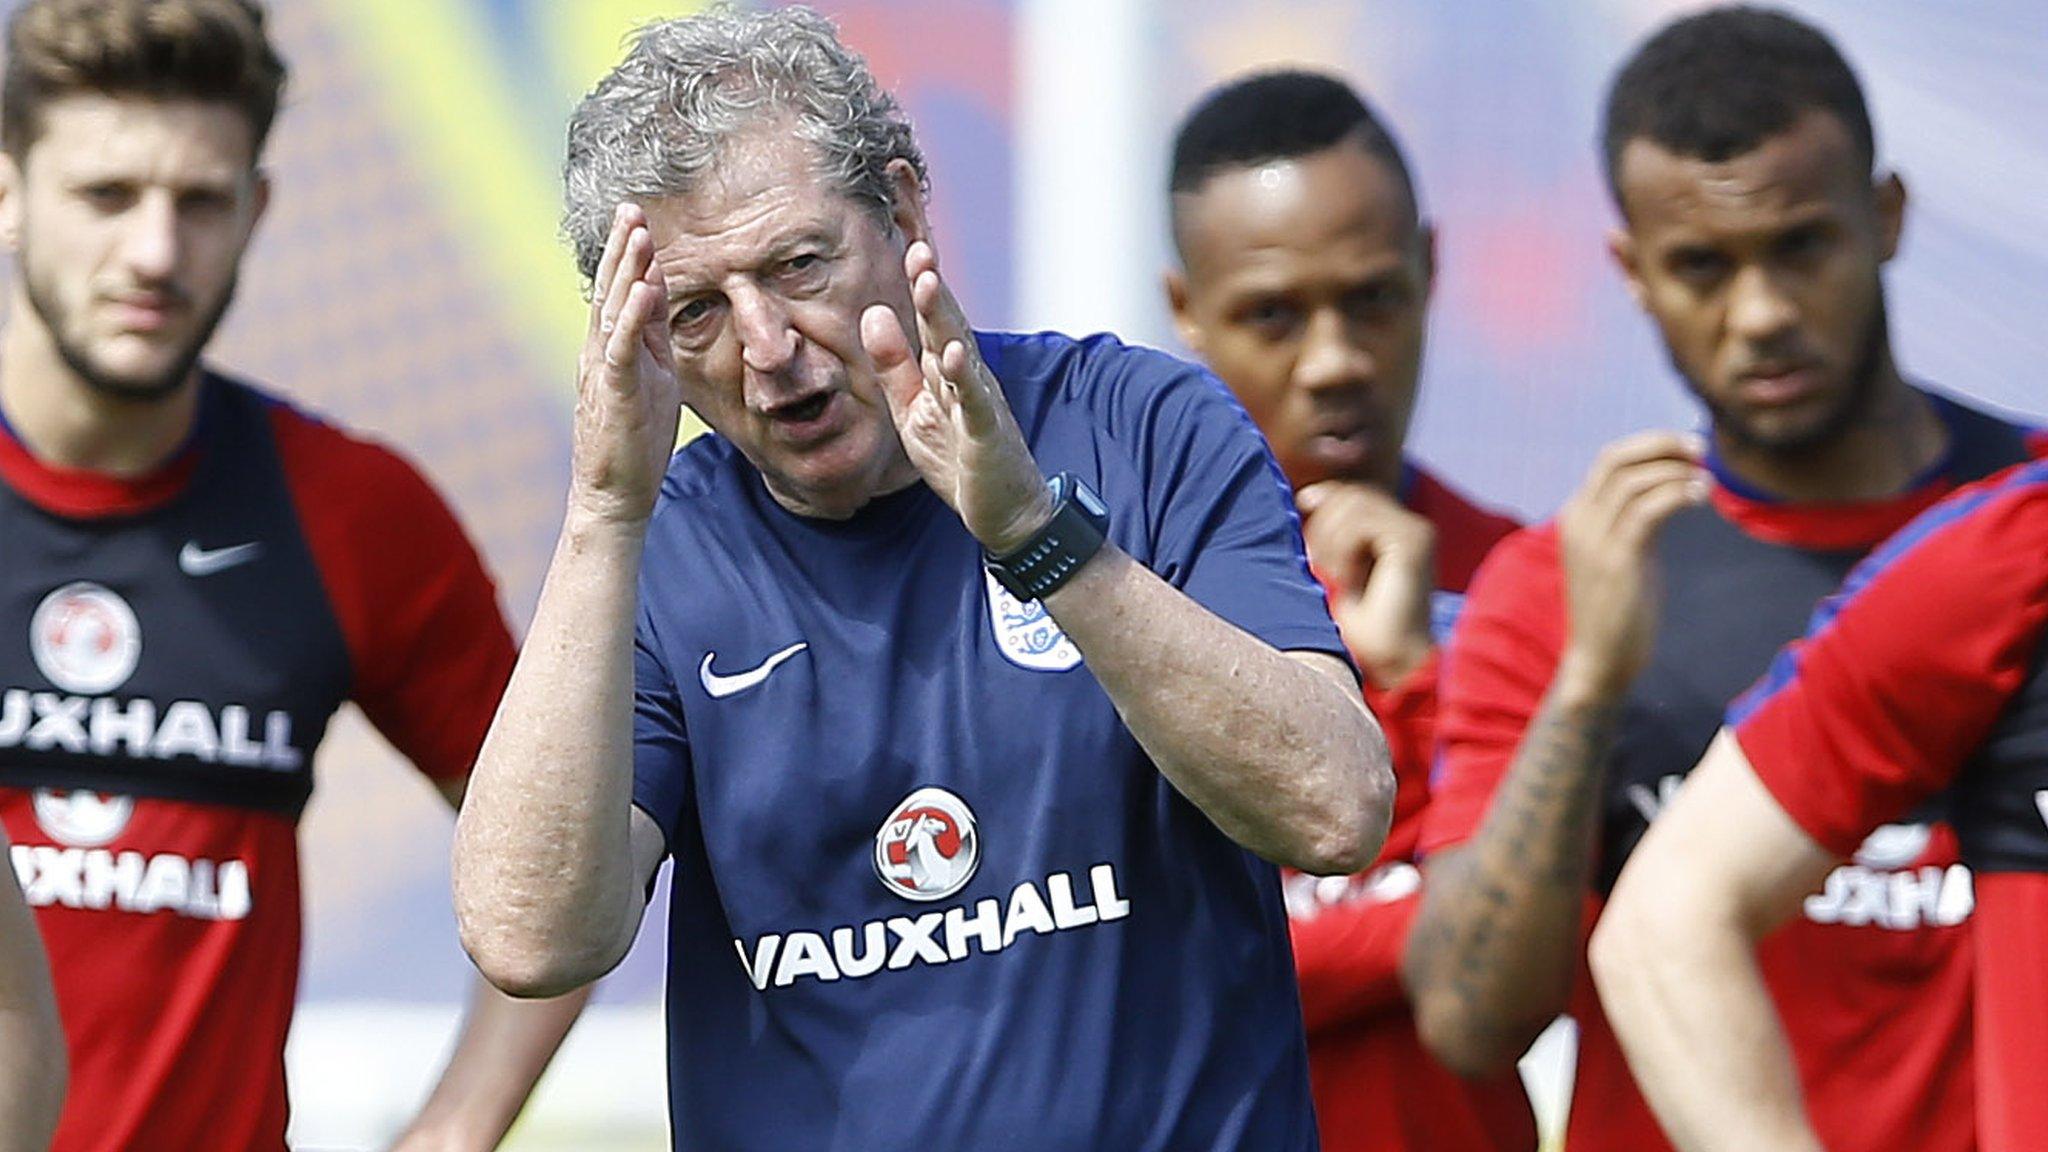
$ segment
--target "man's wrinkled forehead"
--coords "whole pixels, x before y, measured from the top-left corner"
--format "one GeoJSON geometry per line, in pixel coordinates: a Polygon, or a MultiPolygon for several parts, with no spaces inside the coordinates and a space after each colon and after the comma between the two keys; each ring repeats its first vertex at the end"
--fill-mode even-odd
{"type": "Polygon", "coordinates": [[[791,192],[836,212],[844,203],[882,210],[850,194],[820,148],[802,137],[793,118],[777,117],[756,120],[720,140],[707,168],[676,184],[676,191],[649,200],[675,201],[693,215],[713,220],[780,192],[791,192]]]}

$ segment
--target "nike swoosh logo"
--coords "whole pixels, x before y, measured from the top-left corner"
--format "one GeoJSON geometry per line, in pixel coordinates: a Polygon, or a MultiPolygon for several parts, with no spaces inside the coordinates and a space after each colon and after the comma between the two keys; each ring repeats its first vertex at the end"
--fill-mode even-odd
{"type": "Polygon", "coordinates": [[[256,559],[262,553],[262,542],[250,542],[214,549],[204,549],[195,541],[188,540],[179,552],[178,565],[185,574],[196,577],[211,575],[256,559]]]}
{"type": "Polygon", "coordinates": [[[755,668],[737,674],[721,675],[711,671],[715,653],[707,653],[699,668],[700,683],[712,698],[722,699],[754,687],[765,681],[779,666],[807,648],[807,642],[798,642],[776,652],[755,668]]]}

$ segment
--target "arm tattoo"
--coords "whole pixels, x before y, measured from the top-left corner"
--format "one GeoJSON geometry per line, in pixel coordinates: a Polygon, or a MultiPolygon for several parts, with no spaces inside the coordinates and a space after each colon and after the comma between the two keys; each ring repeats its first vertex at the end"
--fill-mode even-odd
{"type": "Polygon", "coordinates": [[[1488,1048],[1516,1038],[1526,1043],[1563,1005],[1577,961],[1580,914],[1592,867],[1604,759],[1613,743],[1620,703],[1570,707],[1547,697],[1525,734],[1488,815],[1470,842],[1439,859],[1425,886],[1424,905],[1412,935],[1404,969],[1411,989],[1449,1005],[1462,1030],[1488,1048]]]}

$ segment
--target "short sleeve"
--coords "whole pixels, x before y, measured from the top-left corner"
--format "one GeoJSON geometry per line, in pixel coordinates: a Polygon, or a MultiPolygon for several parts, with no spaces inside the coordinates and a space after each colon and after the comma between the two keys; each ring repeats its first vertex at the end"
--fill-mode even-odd
{"type": "Polygon", "coordinates": [[[1310,573],[1291,492],[1265,442],[1240,405],[1211,374],[1181,364],[1182,373],[1161,390],[1140,443],[1153,550],[1147,561],[1152,570],[1220,617],[1279,649],[1324,651],[1350,659],[1331,620],[1322,589],[1310,573]]]}
{"type": "Polygon", "coordinates": [[[1442,656],[1436,716],[1436,759],[1417,852],[1420,856],[1462,843],[1477,831],[1552,680],[1565,637],[1564,591],[1555,528],[1541,526],[1515,532],[1496,546],[1474,576],[1452,637],[1442,656]]]}
{"type": "Polygon", "coordinates": [[[438,551],[424,547],[415,554],[418,570],[409,615],[395,619],[387,635],[391,641],[374,664],[362,669],[355,697],[368,719],[425,774],[439,781],[467,777],[511,675],[517,652],[497,603],[496,591],[479,557],[444,506],[435,500],[421,505],[420,518],[437,525],[438,551]],[[416,626],[408,631],[401,626],[406,619],[416,626]]]}
{"type": "Polygon", "coordinates": [[[1807,638],[1779,655],[1764,680],[1731,709],[1729,723],[1759,779],[1797,823],[1829,850],[1850,855],[1870,829],[1897,818],[1946,786],[1991,732],[2008,701],[2030,672],[2048,609],[2048,485],[2041,480],[2018,488],[2010,481],[1964,490],[1912,523],[1852,573],[1842,592],[1820,605],[1807,638]]]}
{"type": "Polygon", "coordinates": [[[517,653],[483,562],[445,501],[412,465],[390,449],[351,437],[279,403],[271,408],[272,425],[294,504],[351,657],[351,696],[374,726],[425,775],[443,782],[468,775],[511,674],[517,653]]]}
{"type": "Polygon", "coordinates": [[[647,812],[662,830],[666,843],[673,849],[689,798],[691,762],[680,693],[660,650],[650,615],[643,605],[637,620],[634,651],[633,769],[633,804],[647,812]]]}

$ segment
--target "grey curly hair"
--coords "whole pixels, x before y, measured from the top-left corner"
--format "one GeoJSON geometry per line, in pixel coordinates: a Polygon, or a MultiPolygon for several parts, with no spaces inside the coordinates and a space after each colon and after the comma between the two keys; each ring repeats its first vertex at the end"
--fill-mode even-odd
{"type": "Polygon", "coordinates": [[[928,191],[928,173],[910,125],[894,98],[881,89],[864,60],[843,45],[828,19],[804,7],[755,12],[720,9],[646,26],[636,33],[625,59],[582,100],[569,123],[563,228],[584,277],[594,277],[618,203],[682,195],[717,164],[729,139],[764,119],[788,116],[797,135],[815,147],[826,179],[853,199],[886,213],[893,201],[885,169],[898,158],[914,166],[921,190],[928,191]]]}

